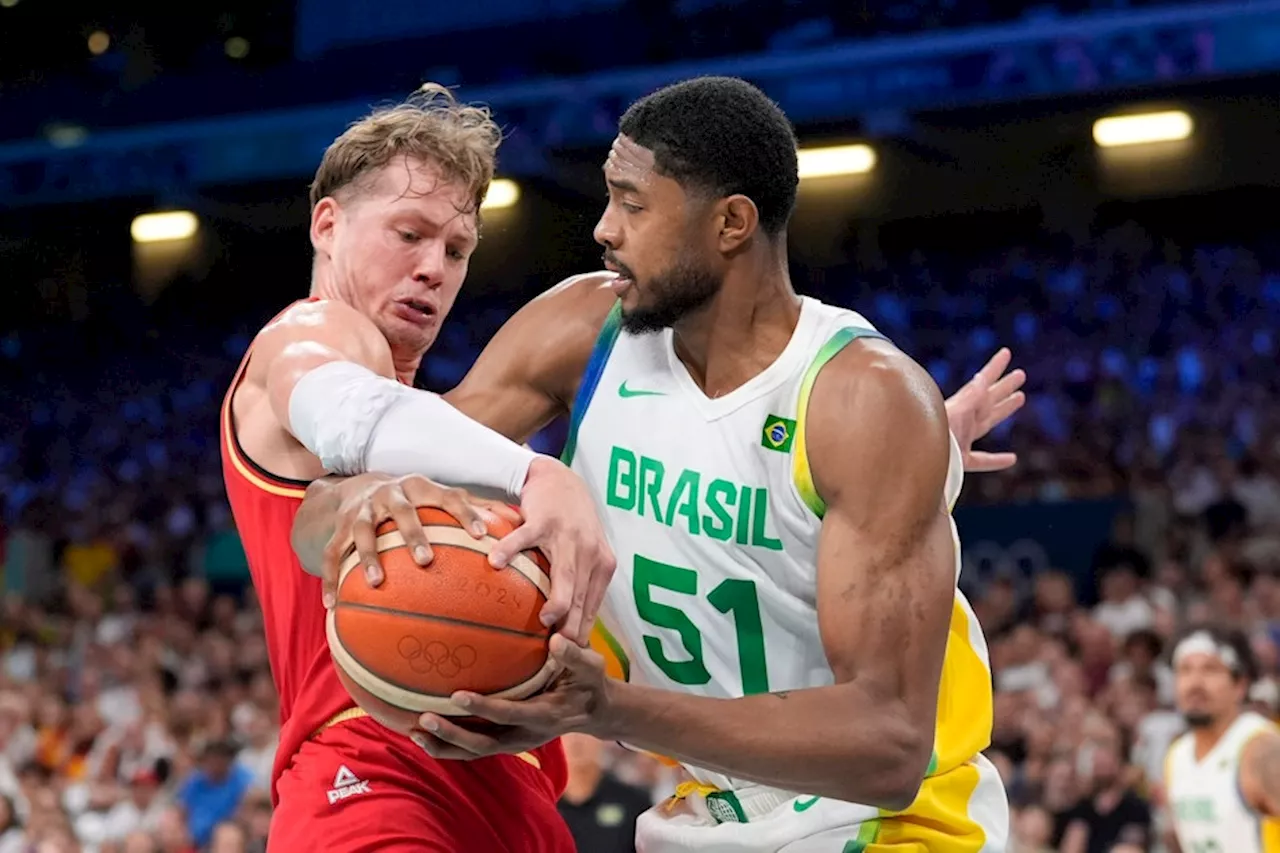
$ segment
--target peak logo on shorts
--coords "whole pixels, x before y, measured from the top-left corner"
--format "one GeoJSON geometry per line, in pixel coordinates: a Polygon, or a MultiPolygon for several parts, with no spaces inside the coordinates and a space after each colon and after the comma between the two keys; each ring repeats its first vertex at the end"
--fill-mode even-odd
{"type": "Polygon", "coordinates": [[[346,765],[340,765],[333,781],[333,788],[327,792],[328,801],[331,806],[339,801],[358,794],[370,793],[371,789],[368,782],[360,780],[346,765]]]}

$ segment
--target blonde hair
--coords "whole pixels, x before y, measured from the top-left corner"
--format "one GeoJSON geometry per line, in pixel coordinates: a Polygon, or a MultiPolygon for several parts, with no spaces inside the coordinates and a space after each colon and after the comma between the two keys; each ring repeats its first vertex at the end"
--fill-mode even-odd
{"type": "Polygon", "coordinates": [[[465,212],[478,212],[494,176],[496,155],[502,134],[487,108],[460,103],[448,88],[428,82],[404,103],[378,109],[349,126],[326,150],[310,188],[310,201],[312,208],[322,199],[350,188],[358,191],[362,182],[400,156],[427,162],[439,168],[445,181],[463,184],[473,205],[465,212]]]}

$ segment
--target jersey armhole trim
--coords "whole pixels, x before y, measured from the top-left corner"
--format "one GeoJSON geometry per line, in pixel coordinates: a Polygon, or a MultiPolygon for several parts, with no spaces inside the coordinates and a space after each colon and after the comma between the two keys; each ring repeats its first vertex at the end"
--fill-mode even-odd
{"type": "Polygon", "coordinates": [[[1166,750],[1163,761],[1163,773],[1161,781],[1161,786],[1163,791],[1164,807],[1171,810],[1173,806],[1170,794],[1173,776],[1174,753],[1181,741],[1181,737],[1176,737],[1166,750]]]}
{"type": "Polygon", "coordinates": [[[567,465],[571,465],[575,454],[579,429],[590,402],[597,388],[612,350],[621,331],[621,302],[617,301],[607,314],[591,353],[573,402],[570,412],[570,423],[567,437],[560,459],[567,465]]]}
{"type": "Polygon", "coordinates": [[[828,506],[817,492],[807,454],[806,433],[807,412],[813,387],[822,368],[851,342],[860,339],[873,339],[888,340],[884,335],[873,329],[864,327],[845,327],[835,332],[819,350],[802,378],[796,412],[796,436],[792,450],[792,468],[793,480],[798,494],[807,507],[821,520],[824,516],[828,506]]]}
{"type": "Polygon", "coordinates": [[[299,499],[303,498],[311,481],[286,478],[272,473],[254,461],[244,450],[239,441],[235,426],[233,407],[234,398],[246,372],[252,353],[251,351],[245,357],[234,378],[224,401],[221,417],[221,430],[228,459],[239,474],[253,486],[274,495],[299,499]]]}

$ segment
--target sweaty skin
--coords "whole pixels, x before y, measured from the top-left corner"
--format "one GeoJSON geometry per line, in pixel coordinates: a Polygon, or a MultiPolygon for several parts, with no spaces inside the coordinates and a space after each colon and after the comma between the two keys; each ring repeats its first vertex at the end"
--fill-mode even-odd
{"type": "MultiPolygon", "coordinates": [[[[291,420],[294,389],[309,372],[335,361],[359,365],[380,376],[409,385],[460,291],[478,238],[475,212],[469,212],[466,186],[442,179],[438,166],[401,157],[370,176],[360,192],[351,191],[318,200],[312,212],[311,239],[316,255],[309,301],[292,305],[254,338],[250,360],[230,402],[237,438],[248,457],[275,475],[299,481],[325,477],[324,466],[298,438],[291,420]]],[[[584,643],[615,563],[590,497],[580,480],[556,460],[539,455],[529,463],[519,499],[527,522],[493,546],[489,556],[495,565],[503,565],[517,552],[538,545],[554,560],[551,593],[542,617],[584,643]]],[[[431,558],[422,536],[409,534],[415,558],[423,564],[431,558]]],[[[376,561],[368,561],[365,572],[374,586],[382,580],[376,561]]],[[[333,574],[323,576],[325,603],[333,603],[333,574]]],[[[469,508],[461,519],[471,530],[480,517],[469,508]]],[[[438,403],[423,390],[421,399],[438,403]]],[[[428,466],[418,473],[436,473],[428,466]]]]}
{"type": "MultiPolygon", "coordinates": [[[[822,642],[835,685],[729,699],[714,699],[608,679],[600,655],[553,636],[550,651],[566,672],[549,691],[517,703],[459,692],[451,698],[468,712],[507,727],[495,735],[471,731],[435,714],[422,715],[420,745],[435,757],[460,759],[521,750],[572,730],[621,741],[691,764],[787,790],[900,810],[915,799],[933,749],[941,674],[955,592],[955,555],[944,491],[950,456],[948,406],[925,371],[887,342],[855,340],[823,367],[808,406],[806,434],[817,492],[826,504],[817,557],[818,617],[822,642]],[[760,727],[759,721],[785,715],[794,723],[782,729],[760,727]]],[[[687,189],[655,168],[654,153],[619,135],[603,168],[610,200],[594,232],[611,273],[593,273],[568,280],[521,309],[494,338],[460,386],[446,396],[459,410],[516,440],[524,440],[553,418],[568,411],[607,313],[620,300],[624,330],[671,328],[675,353],[705,395],[715,398],[740,386],[776,360],[794,333],[800,304],[787,275],[785,237],[761,232],[756,204],[741,193],[718,198],[687,189]]],[[[1020,371],[996,381],[1008,359],[1003,350],[958,397],[967,467],[971,443],[1022,404],[1020,371]]],[[[347,523],[333,512],[341,485],[318,486],[313,511],[303,505],[294,541],[318,545],[347,523]]]]}
{"type": "Polygon", "coordinates": [[[557,417],[567,414],[606,316],[617,299],[610,287],[616,276],[606,271],[571,277],[527,304],[499,330],[459,385],[444,395],[446,400],[472,418],[515,440],[523,443],[557,417]]]}
{"type": "MultiPolygon", "coordinates": [[[[809,435],[818,487],[829,506],[819,550],[819,615],[826,652],[837,679],[837,685],[726,701],[620,683],[610,683],[609,719],[585,722],[582,729],[746,779],[819,795],[902,808],[914,797],[931,753],[939,681],[954,591],[954,557],[942,494],[948,459],[947,419],[940,395],[926,373],[888,344],[870,342],[852,345],[822,372],[811,403],[809,435]],[[783,732],[761,732],[759,718],[782,711],[803,722],[783,732]],[[892,472],[878,461],[886,457],[903,460],[892,472]],[[855,759],[867,772],[847,773],[855,759]]],[[[465,379],[447,398],[465,413],[516,440],[523,440],[552,418],[567,411],[604,318],[616,298],[607,272],[571,278],[521,309],[494,338],[465,379]]],[[[484,749],[470,734],[442,720],[438,733],[484,749]]],[[[495,749],[505,752],[517,744],[509,739],[495,749]]],[[[476,701],[475,712],[485,715],[490,706],[476,701]]],[[[543,738],[534,728],[530,740],[543,738]]]]}
{"type": "Polygon", "coordinates": [[[1272,818],[1280,818],[1280,733],[1266,732],[1256,736],[1245,746],[1240,767],[1240,791],[1248,805],[1260,814],[1272,818]]]}

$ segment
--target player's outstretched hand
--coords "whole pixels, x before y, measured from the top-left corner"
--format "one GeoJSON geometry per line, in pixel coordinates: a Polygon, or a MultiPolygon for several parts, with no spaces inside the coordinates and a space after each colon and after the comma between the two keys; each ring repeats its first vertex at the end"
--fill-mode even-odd
{"type": "Polygon", "coordinates": [[[1026,379],[1026,373],[1020,368],[1005,374],[1013,356],[1008,348],[1001,348],[974,377],[945,403],[951,430],[960,445],[965,472],[987,472],[1003,470],[1016,464],[1016,454],[1008,452],[994,453],[973,450],[971,446],[997,425],[1011,416],[1025,404],[1026,396],[1021,389],[1026,379]]]}
{"type": "Polygon", "coordinates": [[[544,626],[560,625],[561,632],[585,647],[616,565],[614,554],[607,541],[595,504],[584,482],[565,465],[549,457],[540,457],[532,463],[521,497],[521,510],[526,521],[493,547],[490,553],[490,563],[496,567],[503,567],[519,552],[536,547],[543,551],[551,565],[551,591],[541,615],[544,626]]]}
{"type": "Polygon", "coordinates": [[[471,759],[497,754],[512,754],[532,749],[566,733],[577,732],[600,736],[606,733],[610,705],[609,682],[602,657],[591,649],[583,648],[559,633],[551,636],[549,665],[563,670],[549,690],[528,699],[517,701],[497,699],[463,691],[453,693],[451,701],[474,716],[508,727],[497,734],[481,733],[451,722],[448,717],[428,713],[421,716],[419,724],[423,730],[412,735],[415,742],[433,757],[445,759],[471,759]]]}
{"type": "Polygon", "coordinates": [[[381,474],[365,474],[345,480],[338,487],[340,500],[336,514],[334,530],[324,550],[322,566],[323,600],[326,607],[333,607],[340,568],[354,546],[370,586],[379,586],[384,577],[378,556],[376,529],[386,520],[394,521],[416,563],[426,567],[434,557],[417,513],[418,507],[434,507],[444,510],[459,520],[470,534],[478,538],[486,535],[486,513],[515,511],[477,499],[460,489],[446,487],[420,475],[392,476],[381,474]]]}

